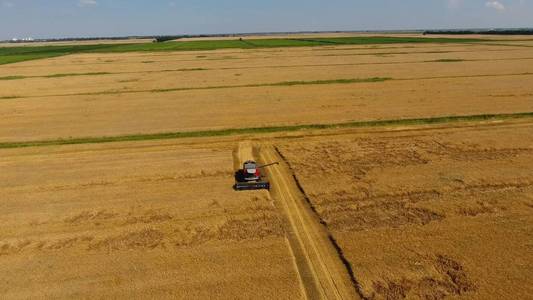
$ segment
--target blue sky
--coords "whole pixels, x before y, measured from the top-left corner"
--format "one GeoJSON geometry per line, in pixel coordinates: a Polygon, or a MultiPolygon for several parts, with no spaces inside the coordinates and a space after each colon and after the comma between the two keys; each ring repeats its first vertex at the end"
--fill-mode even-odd
{"type": "Polygon", "coordinates": [[[325,30],[379,30],[402,29],[452,28],[533,27],[533,0],[329,0],[192,0],[188,1],[166,0],[0,0],[0,39],[28,37],[40,38],[49,37],[102,36],[220,33],[325,30]]]}

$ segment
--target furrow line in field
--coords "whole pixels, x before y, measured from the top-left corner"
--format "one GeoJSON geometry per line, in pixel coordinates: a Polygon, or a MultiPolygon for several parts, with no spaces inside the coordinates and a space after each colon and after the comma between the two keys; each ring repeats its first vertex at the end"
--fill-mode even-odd
{"type": "Polygon", "coordinates": [[[390,77],[349,78],[326,79],[303,81],[304,80],[249,84],[237,85],[205,86],[187,87],[178,87],[140,90],[114,90],[80,93],[51,94],[31,95],[10,95],[0,96],[0,100],[33,99],[51,97],[95,96],[106,95],[115,95],[145,93],[163,93],[176,92],[195,91],[210,90],[231,89],[254,88],[261,88],[268,87],[273,88],[277,87],[281,88],[294,87],[309,85],[337,85],[379,83],[397,81],[410,81],[433,80],[451,79],[472,78],[502,77],[515,76],[532,76],[533,72],[521,72],[517,73],[489,74],[455,75],[437,76],[415,77],[398,77],[394,78],[390,77]]]}
{"type": "Polygon", "coordinates": [[[290,226],[287,231],[290,245],[297,261],[298,270],[304,286],[306,294],[310,299],[361,299],[352,283],[349,273],[334,245],[332,244],[327,232],[306,201],[304,196],[299,189],[286,164],[272,146],[261,147],[260,156],[264,163],[280,161],[280,165],[270,168],[269,173],[272,184],[271,194],[287,219],[290,226]]]}

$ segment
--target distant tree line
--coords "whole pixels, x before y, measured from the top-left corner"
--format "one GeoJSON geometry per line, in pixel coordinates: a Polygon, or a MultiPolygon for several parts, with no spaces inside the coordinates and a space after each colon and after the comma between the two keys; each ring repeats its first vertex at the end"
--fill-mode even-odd
{"type": "Polygon", "coordinates": [[[424,35],[438,34],[457,35],[479,34],[486,35],[533,35],[533,29],[492,29],[488,30],[434,30],[424,31],[424,35]]]}
{"type": "Polygon", "coordinates": [[[108,37],[84,37],[64,38],[34,39],[33,41],[23,40],[8,40],[3,42],[17,43],[40,42],[64,42],[87,41],[114,40],[143,39],[151,40],[154,42],[163,42],[185,38],[199,38],[222,37],[243,37],[251,35],[265,36],[273,34],[288,34],[331,33],[339,33],[343,32],[362,33],[423,33],[424,35],[441,34],[459,35],[472,34],[512,35],[533,35],[533,28],[528,28],[524,29],[485,29],[435,30],[428,30],[424,31],[420,30],[413,30],[407,31],[403,30],[381,31],[311,31],[289,32],[273,32],[251,33],[216,34],[181,35],[130,36],[108,37]]]}

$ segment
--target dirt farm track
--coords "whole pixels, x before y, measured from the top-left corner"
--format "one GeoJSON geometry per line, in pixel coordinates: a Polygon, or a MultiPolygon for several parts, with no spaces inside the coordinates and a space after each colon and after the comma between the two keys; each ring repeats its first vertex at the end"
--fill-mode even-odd
{"type": "Polygon", "coordinates": [[[533,299],[533,40],[521,38],[499,40],[493,37],[482,43],[410,43],[165,52],[96,53],[76,54],[0,65],[0,270],[0,299],[147,299],[533,299]],[[249,158],[262,163],[281,162],[265,170],[272,190],[237,192],[232,189],[235,171],[249,158]]]}

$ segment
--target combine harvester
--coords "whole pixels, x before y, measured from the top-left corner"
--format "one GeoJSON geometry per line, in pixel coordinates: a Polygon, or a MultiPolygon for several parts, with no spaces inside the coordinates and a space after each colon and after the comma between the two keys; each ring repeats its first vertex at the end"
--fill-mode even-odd
{"type": "Polygon", "coordinates": [[[242,169],[238,170],[235,174],[235,178],[236,182],[233,188],[238,191],[249,190],[270,189],[270,183],[266,180],[264,180],[261,170],[266,167],[280,164],[277,162],[261,166],[257,166],[257,162],[250,160],[244,162],[242,169]]]}

